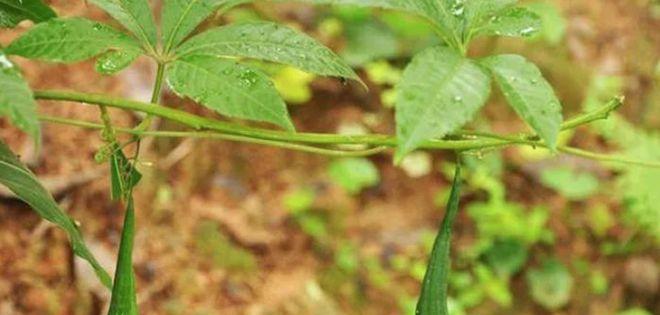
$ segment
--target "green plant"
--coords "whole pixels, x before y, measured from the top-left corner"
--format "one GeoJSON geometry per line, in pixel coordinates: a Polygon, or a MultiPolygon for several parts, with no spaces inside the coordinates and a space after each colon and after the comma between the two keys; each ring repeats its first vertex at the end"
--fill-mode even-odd
{"type": "MultiPolygon", "coordinates": [[[[368,156],[396,147],[395,162],[401,162],[405,156],[417,149],[451,150],[458,153],[520,145],[545,148],[591,159],[655,167],[660,164],[595,153],[556,144],[558,133],[605,118],[623,103],[621,98],[615,98],[607,104],[563,123],[560,102],[538,68],[520,55],[501,55],[476,59],[466,56],[471,40],[481,36],[529,36],[539,28],[540,18],[513,0],[306,0],[312,3],[350,4],[408,12],[426,19],[443,45],[430,46],[417,54],[404,72],[398,85],[396,106],[397,136],[377,135],[338,135],[296,132],[285,105],[268,76],[242,60],[256,59],[289,65],[311,73],[361,81],[352,69],[330,50],[309,37],[293,29],[269,22],[249,22],[214,28],[188,38],[200,23],[216,11],[222,12],[249,0],[164,0],[160,33],[146,0],[89,0],[118,21],[129,32],[123,32],[111,26],[81,18],[57,18],[52,10],[38,0],[0,0],[0,26],[11,27],[28,18],[37,24],[0,52],[0,113],[40,143],[40,121],[100,130],[106,144],[97,155],[99,162],[109,162],[113,200],[125,202],[126,212],[114,283],[86,248],[73,220],[66,216],[31,174],[2,143],[0,150],[0,181],[45,219],[54,222],[68,233],[75,253],[90,262],[105,285],[113,289],[110,314],[137,314],[132,257],[135,217],[132,194],[141,177],[135,165],[139,157],[141,139],[145,137],[179,137],[206,138],[253,143],[340,157],[368,156]],[[6,57],[12,55],[50,62],[73,63],[97,57],[96,70],[103,74],[114,74],[126,68],[142,54],[157,63],[156,81],[150,102],[146,103],[102,95],[60,91],[32,91],[24,81],[18,68],[6,57]],[[477,131],[460,130],[488,100],[491,92],[491,81],[495,81],[512,107],[534,130],[534,134],[500,135],[477,131]],[[277,131],[207,118],[159,105],[164,80],[179,96],[187,97],[227,117],[269,123],[286,131],[277,131]],[[35,99],[77,102],[99,106],[102,124],[37,115],[35,99]],[[107,107],[146,113],[147,117],[134,128],[118,128],[113,125],[107,107]],[[186,131],[150,130],[154,116],[189,127],[186,131]],[[121,143],[116,136],[119,132],[135,136],[127,143],[121,143]],[[123,149],[135,143],[134,155],[128,158],[123,149]],[[364,145],[365,149],[346,149],[346,145],[364,145]]],[[[451,228],[459,207],[460,167],[457,167],[449,206],[429,263],[417,309],[422,314],[447,314],[447,284],[451,228]]],[[[375,176],[370,176],[368,184],[373,184],[375,176]]]]}

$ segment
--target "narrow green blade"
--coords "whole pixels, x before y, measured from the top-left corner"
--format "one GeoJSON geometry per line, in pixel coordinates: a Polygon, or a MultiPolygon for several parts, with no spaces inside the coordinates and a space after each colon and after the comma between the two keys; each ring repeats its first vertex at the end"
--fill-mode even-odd
{"type": "Polygon", "coordinates": [[[448,276],[450,269],[450,251],[452,227],[458,212],[459,206],[461,183],[461,167],[459,163],[456,167],[454,180],[450,197],[440,231],[435,241],[430,259],[424,279],[421,293],[416,310],[416,315],[448,315],[447,300],[447,286],[448,276]]]}
{"type": "Polygon", "coordinates": [[[135,228],[135,215],[132,195],[128,199],[118,258],[117,265],[112,293],[109,315],[137,315],[138,311],[136,293],[135,277],[132,264],[132,257],[135,228]]]}
{"type": "Polygon", "coordinates": [[[111,287],[111,278],[95,258],[86,246],[84,242],[83,238],[74,221],[61,210],[51,195],[39,182],[34,174],[25,167],[2,141],[0,141],[0,184],[4,185],[15,194],[19,198],[25,202],[40,216],[44,219],[55,224],[67,233],[71,243],[74,254],[86,260],[92,266],[101,282],[107,287],[111,287]]]}

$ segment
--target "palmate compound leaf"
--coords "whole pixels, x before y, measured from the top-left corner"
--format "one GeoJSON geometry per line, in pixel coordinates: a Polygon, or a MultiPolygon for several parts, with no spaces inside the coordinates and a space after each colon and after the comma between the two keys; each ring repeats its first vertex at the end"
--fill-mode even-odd
{"type": "Polygon", "coordinates": [[[291,65],[307,72],[322,75],[341,77],[360,80],[357,75],[341,58],[309,36],[288,27],[269,22],[250,22],[215,28],[198,35],[183,43],[176,51],[178,56],[199,55],[221,57],[244,57],[264,60],[291,65]]]}
{"type": "Polygon", "coordinates": [[[396,10],[408,12],[423,17],[436,26],[438,32],[449,45],[460,45],[461,29],[465,11],[465,0],[298,0],[302,2],[321,4],[344,5],[352,5],[364,7],[370,7],[396,10]]]}
{"type": "Polygon", "coordinates": [[[33,94],[28,85],[24,80],[16,66],[5,56],[2,50],[0,50],[0,117],[8,117],[13,124],[30,135],[34,139],[35,143],[39,144],[41,137],[40,125],[37,112],[37,105],[33,98],[33,94]]]}
{"type": "Polygon", "coordinates": [[[168,66],[168,83],[173,90],[180,95],[189,97],[199,103],[229,117],[268,122],[278,125],[289,131],[293,131],[294,127],[288,114],[286,106],[269,78],[260,71],[238,63],[234,61],[207,56],[187,56],[178,59],[168,66]]]}
{"type": "Polygon", "coordinates": [[[402,79],[398,86],[398,97],[396,105],[396,113],[397,135],[399,142],[395,162],[400,162],[404,156],[415,149],[424,142],[431,139],[441,138],[461,127],[470,120],[475,113],[484,105],[490,94],[490,77],[479,65],[446,47],[436,46],[427,49],[415,56],[404,72],[402,79]]]}
{"type": "Polygon", "coordinates": [[[33,59],[37,59],[52,62],[71,63],[89,59],[103,53],[116,51],[116,54],[124,55],[128,58],[120,58],[116,55],[103,55],[97,68],[103,73],[112,73],[122,69],[138,56],[141,49],[138,43],[131,37],[107,25],[82,18],[68,18],[66,19],[55,19],[37,25],[12,43],[6,48],[6,53],[33,59]]]}
{"type": "Polygon", "coordinates": [[[145,46],[153,48],[157,46],[157,30],[151,9],[147,0],[90,0],[90,2],[101,8],[109,14],[135,35],[145,46]]]}
{"type": "Polygon", "coordinates": [[[179,44],[203,21],[219,9],[225,9],[251,0],[165,0],[163,5],[162,22],[162,39],[165,51],[168,52],[179,44]]]}
{"type": "Polygon", "coordinates": [[[552,87],[543,76],[537,66],[518,55],[499,55],[485,58],[482,62],[492,73],[508,102],[523,120],[530,125],[552,150],[556,148],[558,135],[563,121],[561,105],[552,87]]]}
{"type": "Polygon", "coordinates": [[[12,28],[22,21],[26,20],[30,20],[36,23],[42,22],[50,19],[56,17],[56,13],[48,6],[44,4],[41,0],[0,0],[0,28],[6,27],[8,28],[12,28]]]}
{"type": "Polygon", "coordinates": [[[451,193],[441,227],[435,241],[428,266],[424,278],[422,285],[422,290],[417,305],[415,314],[420,315],[448,315],[447,300],[448,277],[451,263],[450,259],[451,237],[453,225],[457,215],[459,208],[461,185],[461,167],[459,163],[456,167],[451,193]]]}
{"type": "Polygon", "coordinates": [[[71,243],[74,254],[89,262],[95,271],[101,282],[110,289],[111,285],[111,278],[94,257],[85,244],[82,235],[73,220],[64,213],[59,207],[53,198],[37,179],[16,157],[4,143],[0,141],[0,184],[4,185],[10,190],[19,198],[25,202],[40,216],[44,219],[55,224],[67,233],[71,243]]]}

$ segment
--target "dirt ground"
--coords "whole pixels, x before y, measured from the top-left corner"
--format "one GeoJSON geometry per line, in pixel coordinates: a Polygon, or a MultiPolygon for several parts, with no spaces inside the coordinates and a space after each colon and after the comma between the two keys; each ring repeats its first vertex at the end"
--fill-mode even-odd
{"type": "MultiPolygon", "coordinates": [[[[447,189],[448,180],[439,169],[455,157],[447,153],[433,153],[434,172],[420,178],[411,178],[402,170],[392,166],[390,153],[371,158],[381,172],[381,184],[353,197],[332,183],[326,171],[330,158],[260,146],[205,140],[154,140],[142,157],[138,168],[146,175],[136,192],[138,224],[134,256],[139,288],[141,314],[401,314],[389,292],[364,283],[364,275],[355,280],[357,285],[332,292],[322,284],[332,259],[327,252],[299,229],[282,203],[286,193],[301,188],[312,188],[318,197],[313,206],[335,221],[342,237],[358,245],[361,256],[386,257],[388,253],[402,251],[416,243],[423,231],[435,229],[444,212],[436,203],[437,194],[447,189]],[[255,260],[218,267],[215,254],[206,252],[198,239],[211,231],[219,232],[232,249],[255,260]],[[360,296],[357,302],[346,299],[346,295],[360,296]]],[[[622,110],[631,121],[639,121],[643,97],[652,83],[647,69],[654,69],[660,50],[660,19],[655,19],[639,5],[628,5],[631,0],[559,1],[569,22],[567,47],[559,49],[531,48],[524,52],[547,69],[567,105],[566,115],[579,112],[578,104],[584,96],[583,79],[591,72],[626,75],[629,106],[622,110]],[[557,54],[568,55],[574,71],[569,71],[557,54]]],[[[109,297],[85,264],[73,259],[65,234],[40,220],[27,206],[5,195],[0,203],[0,315],[35,314],[102,314],[109,297]]],[[[0,138],[8,142],[50,187],[63,207],[78,221],[97,258],[112,271],[123,218],[122,206],[110,201],[106,166],[95,163],[94,154],[103,144],[97,132],[43,123],[43,150],[35,156],[28,139],[4,121],[0,121],[0,138]]],[[[533,304],[527,296],[523,278],[513,278],[512,288],[516,301],[514,314],[609,314],[625,305],[640,304],[660,315],[660,293],[657,283],[644,283],[649,273],[658,272],[658,253],[650,249],[625,257],[603,257],[589,239],[572,234],[569,221],[560,219],[566,200],[538,184],[536,171],[519,161],[514,150],[504,152],[507,163],[504,177],[510,199],[525,204],[547,204],[551,209],[550,227],[560,241],[541,252],[556,252],[563,261],[579,256],[603,266],[612,285],[607,295],[594,298],[577,285],[571,305],[559,312],[550,313],[533,304]]],[[[380,104],[377,85],[368,91],[328,79],[319,79],[312,84],[316,94],[308,104],[290,109],[299,131],[335,132],[340,124],[361,121],[366,113],[381,117],[373,132],[393,133],[392,113],[380,104]]],[[[114,78],[95,74],[92,61],[73,65],[54,65],[18,60],[34,89],[65,89],[103,93],[144,100],[149,96],[154,66],[146,58],[114,78]]],[[[98,108],[75,103],[40,102],[40,114],[98,121],[98,108]]],[[[108,20],[100,11],[79,1],[49,1],[61,15],[108,20]]],[[[484,110],[498,132],[514,132],[524,129],[522,123],[512,123],[512,113],[499,111],[493,103],[484,110]]],[[[471,53],[477,55],[486,49],[505,51],[522,50],[520,41],[481,42],[471,53]]],[[[468,216],[461,213],[455,235],[457,244],[469,243],[475,230],[468,216]]],[[[208,115],[212,114],[166,91],[163,101],[166,105],[208,115]]],[[[139,120],[131,112],[111,111],[115,124],[129,127],[139,120]]],[[[398,276],[396,286],[414,296],[419,288],[416,281],[398,276]]],[[[598,136],[589,135],[575,139],[577,146],[599,146],[598,136]]],[[[5,46],[26,27],[15,31],[1,30],[0,41],[5,46]]],[[[488,303],[477,309],[475,314],[500,314],[488,303]]],[[[656,127],[660,119],[653,115],[644,122],[656,127]]],[[[626,234],[615,230],[612,237],[624,239],[626,234]]],[[[471,195],[465,201],[478,200],[481,196],[471,195]]],[[[285,17],[288,7],[277,13],[285,17]]]]}

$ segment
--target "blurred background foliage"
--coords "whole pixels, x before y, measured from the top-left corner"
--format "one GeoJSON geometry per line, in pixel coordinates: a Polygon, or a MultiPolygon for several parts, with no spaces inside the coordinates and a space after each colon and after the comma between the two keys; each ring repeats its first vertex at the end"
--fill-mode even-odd
{"type": "MultiPolygon", "coordinates": [[[[268,148],[195,140],[157,140],[142,166],[146,179],[138,194],[138,216],[142,230],[138,232],[136,258],[143,314],[413,314],[426,263],[448,196],[454,161],[452,154],[413,152],[397,170],[389,157],[330,159],[268,148]]],[[[449,289],[451,314],[548,314],[641,315],[660,314],[660,170],[588,161],[528,148],[511,148],[501,152],[473,152],[463,157],[466,187],[456,230],[449,289]]],[[[626,106],[609,119],[561,136],[562,143],[648,160],[660,160],[660,4],[655,0],[534,0],[523,2],[543,18],[543,30],[529,39],[480,39],[468,54],[475,56],[508,52],[520,52],[539,64],[560,95],[566,117],[601,106],[614,95],[626,95],[626,106]]],[[[207,22],[204,27],[256,19],[276,20],[306,31],[340,53],[366,79],[369,91],[345,82],[319,78],[290,67],[255,62],[270,75],[289,105],[298,129],[347,134],[393,133],[394,88],[412,54],[435,43],[432,29],[423,20],[397,12],[349,7],[314,7],[298,4],[257,3],[236,8],[207,22]]],[[[107,298],[80,264],[68,260],[65,238],[42,224],[20,205],[5,196],[0,207],[0,314],[100,314],[107,298]]],[[[99,256],[111,257],[118,240],[121,212],[108,199],[105,179],[98,178],[81,187],[71,184],[57,196],[81,221],[99,256]]],[[[68,87],[140,97],[149,86],[150,65],[146,62],[116,78],[101,77],[92,84],[90,66],[45,66],[22,62],[28,77],[36,87],[60,87],[63,72],[68,87]]],[[[44,149],[48,161],[34,162],[40,174],[64,182],[78,172],[96,169],[90,155],[100,144],[92,133],[48,127],[44,149]],[[71,164],[70,157],[86,157],[90,161],[71,164]]],[[[518,133],[527,130],[497,95],[471,127],[503,133],[518,133]]],[[[79,1],[49,1],[62,15],[88,15],[103,19],[103,15],[79,1]]],[[[0,135],[21,151],[24,143],[18,132],[1,123],[0,135]]],[[[81,112],[79,107],[47,108],[42,111],[94,119],[94,112],[81,112]]],[[[208,114],[190,103],[165,96],[166,104],[208,114]]],[[[132,121],[130,115],[115,113],[119,121],[132,121]]],[[[3,45],[17,34],[1,35],[3,45]]]]}

